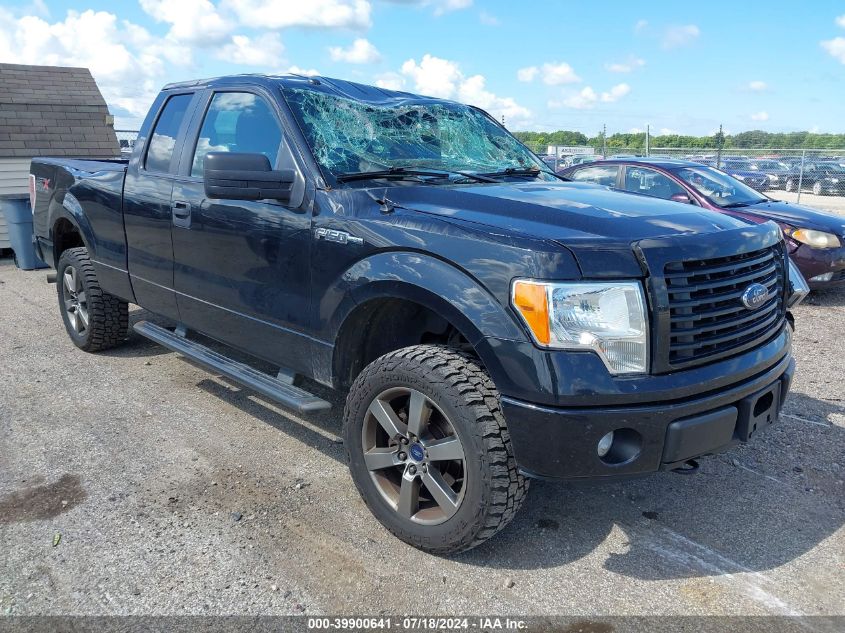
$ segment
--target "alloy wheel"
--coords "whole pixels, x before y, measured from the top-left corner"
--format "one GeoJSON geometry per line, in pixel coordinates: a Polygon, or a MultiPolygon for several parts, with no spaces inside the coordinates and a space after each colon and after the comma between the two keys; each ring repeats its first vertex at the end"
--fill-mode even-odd
{"type": "Polygon", "coordinates": [[[86,293],[82,285],[81,277],[74,266],[67,266],[64,270],[63,276],[64,294],[64,306],[71,326],[77,334],[84,334],[89,325],[89,318],[87,298],[86,293]]]}
{"type": "Polygon", "coordinates": [[[382,392],[371,403],[366,413],[362,431],[362,441],[364,460],[372,480],[382,497],[401,516],[417,524],[434,525],[445,522],[457,512],[464,497],[466,482],[465,454],[462,444],[452,424],[440,408],[429,398],[418,390],[397,386],[382,392]]]}

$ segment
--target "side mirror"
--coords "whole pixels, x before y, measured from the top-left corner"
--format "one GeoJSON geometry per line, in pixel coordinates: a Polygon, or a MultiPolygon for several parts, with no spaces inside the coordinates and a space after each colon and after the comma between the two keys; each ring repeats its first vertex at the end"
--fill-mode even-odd
{"type": "Polygon", "coordinates": [[[270,199],[285,202],[290,201],[292,188],[295,180],[295,173],[292,169],[272,170],[269,159],[262,154],[223,152],[213,152],[206,155],[204,163],[204,186],[205,194],[208,198],[239,200],[257,200],[270,199]]]}
{"type": "Polygon", "coordinates": [[[669,200],[685,204],[691,204],[691,200],[689,196],[685,193],[676,193],[671,196],[669,200]]]}

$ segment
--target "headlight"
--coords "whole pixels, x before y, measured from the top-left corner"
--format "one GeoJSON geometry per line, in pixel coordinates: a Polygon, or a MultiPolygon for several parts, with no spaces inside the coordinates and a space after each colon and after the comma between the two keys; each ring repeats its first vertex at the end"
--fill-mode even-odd
{"type": "Polygon", "coordinates": [[[536,343],[543,347],[555,349],[580,349],[596,351],[610,372],[615,374],[644,373],[648,372],[648,325],[642,288],[638,282],[583,282],[557,283],[528,280],[515,280],[512,289],[512,303],[531,331],[536,343]]]}
{"type": "Polygon", "coordinates": [[[813,248],[838,248],[841,244],[839,239],[835,234],[809,229],[793,229],[787,233],[791,238],[799,242],[807,245],[813,248]]]}

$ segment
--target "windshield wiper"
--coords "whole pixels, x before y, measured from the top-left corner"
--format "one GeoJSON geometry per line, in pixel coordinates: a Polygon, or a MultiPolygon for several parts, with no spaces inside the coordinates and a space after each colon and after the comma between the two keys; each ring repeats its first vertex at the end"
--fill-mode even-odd
{"type": "Polygon", "coordinates": [[[725,209],[730,208],[737,208],[750,206],[750,205],[754,203],[748,202],[735,202],[730,204],[720,205],[720,207],[725,209]]]}
{"type": "Polygon", "coordinates": [[[479,174],[480,175],[493,178],[497,177],[518,176],[526,176],[537,177],[540,173],[544,173],[538,168],[518,168],[510,167],[503,170],[494,172],[487,172],[479,174]]]}
{"type": "Polygon", "coordinates": [[[345,173],[336,177],[339,182],[345,182],[357,180],[386,178],[391,179],[403,179],[416,176],[423,177],[447,177],[450,175],[458,175],[479,182],[491,183],[498,182],[494,179],[485,175],[453,170],[435,170],[417,169],[401,167],[392,167],[385,170],[380,170],[356,172],[345,173]]]}

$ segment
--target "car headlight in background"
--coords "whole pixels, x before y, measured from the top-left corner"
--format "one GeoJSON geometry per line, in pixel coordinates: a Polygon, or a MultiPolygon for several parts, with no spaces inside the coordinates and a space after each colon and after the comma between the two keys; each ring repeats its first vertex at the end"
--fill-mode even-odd
{"type": "Polygon", "coordinates": [[[816,230],[808,229],[792,229],[786,233],[794,240],[807,245],[813,248],[838,248],[841,244],[839,238],[834,234],[816,230]]]}
{"type": "Polygon", "coordinates": [[[573,282],[559,283],[517,279],[512,286],[512,304],[530,330],[537,344],[550,349],[594,350],[613,374],[644,373],[648,372],[648,324],[642,287],[638,282],[573,282]]]}

